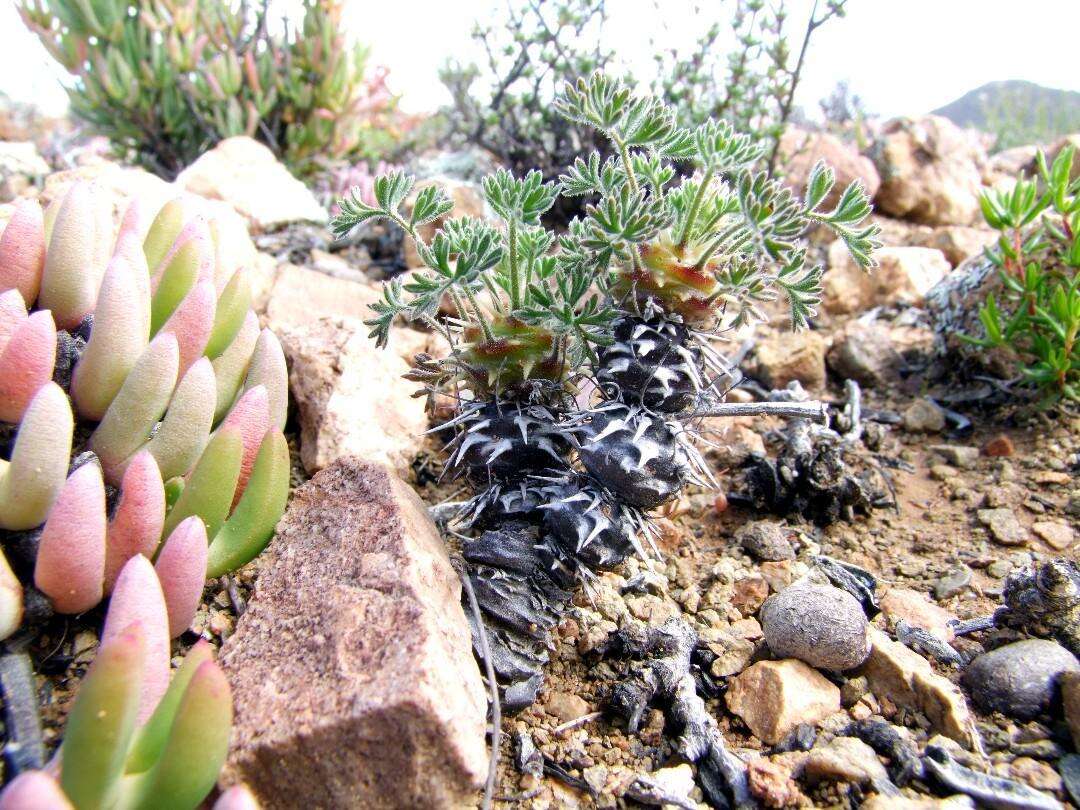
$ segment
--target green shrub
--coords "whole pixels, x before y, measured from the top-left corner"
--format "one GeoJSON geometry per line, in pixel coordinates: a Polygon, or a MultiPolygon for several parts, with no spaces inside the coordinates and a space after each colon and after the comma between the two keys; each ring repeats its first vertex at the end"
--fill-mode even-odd
{"type": "Polygon", "coordinates": [[[341,32],[341,0],[303,0],[304,15],[298,27],[270,33],[268,0],[252,5],[221,0],[93,0],[20,0],[20,14],[57,60],[75,77],[69,94],[74,112],[111,140],[119,153],[169,178],[222,138],[244,134],[260,139],[297,171],[306,171],[323,162],[380,155],[391,143],[383,131],[395,104],[378,71],[366,77],[367,48],[349,42],[341,32]]]}
{"type": "MultiPolygon", "coordinates": [[[[601,39],[608,21],[606,0],[539,0],[508,4],[505,15],[475,27],[474,35],[487,57],[483,67],[451,65],[441,73],[454,101],[446,113],[452,135],[489,149],[516,174],[538,169],[546,180],[556,179],[561,168],[595,151],[605,158],[611,149],[592,129],[560,117],[551,105],[561,83],[587,77],[597,68],[618,76],[617,55],[601,39]],[[491,92],[478,97],[471,87],[482,74],[491,92]]],[[[653,39],[653,57],[657,69],[651,92],[673,107],[680,125],[692,127],[711,119],[724,121],[766,143],[765,157],[773,163],[776,143],[793,110],[792,103],[812,32],[833,17],[842,15],[845,0],[828,0],[822,13],[815,8],[806,28],[796,60],[791,59],[787,16],[783,4],[767,6],[762,0],[736,0],[728,18],[717,18],[687,52],[672,49],[653,39]],[[735,32],[738,44],[729,52],[719,47],[720,34],[729,29],[735,32]]],[[[673,16],[678,12],[669,5],[664,10],[673,16]]],[[[688,3],[683,11],[694,11],[688,3]]]]}
{"type": "Polygon", "coordinates": [[[1039,390],[1049,399],[1080,399],[1080,273],[1080,178],[1070,179],[1075,150],[1070,147],[1062,150],[1049,168],[1042,152],[1038,157],[1039,179],[1019,178],[1012,190],[986,192],[981,200],[984,217],[1002,236],[986,254],[999,269],[1002,283],[1000,300],[991,293],[978,313],[986,336],[966,339],[977,345],[1002,349],[1015,353],[1022,362],[1025,381],[1039,390]]]}

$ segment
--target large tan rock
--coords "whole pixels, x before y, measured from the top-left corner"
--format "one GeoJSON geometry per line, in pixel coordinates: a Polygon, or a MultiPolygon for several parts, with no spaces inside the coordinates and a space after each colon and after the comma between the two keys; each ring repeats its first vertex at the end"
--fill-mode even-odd
{"type": "Polygon", "coordinates": [[[370,306],[381,298],[380,285],[337,278],[318,271],[290,264],[281,264],[275,271],[272,284],[266,296],[264,312],[266,326],[280,333],[311,324],[314,318],[339,316],[362,320],[372,317],[370,306]]]}
{"type": "Polygon", "coordinates": [[[825,364],[826,340],[816,331],[805,330],[798,332],[776,332],[764,338],[754,348],[753,373],[767,385],[774,388],[782,388],[795,379],[809,389],[820,389],[825,385],[826,369],[825,364]]]}
{"type": "Polygon", "coordinates": [[[781,138],[780,147],[780,166],[784,173],[784,183],[800,195],[804,194],[811,171],[817,162],[823,161],[834,170],[835,183],[825,200],[825,206],[832,208],[837,204],[844,189],[853,181],[859,180],[871,199],[876,195],[881,180],[873,161],[859,153],[855,147],[826,132],[811,132],[795,127],[788,127],[781,138]]]}
{"type": "Polygon", "coordinates": [[[472,653],[470,631],[460,604],[460,585],[439,534],[417,494],[383,465],[346,457],[297,490],[266,555],[254,595],[219,657],[233,690],[235,717],[230,751],[220,784],[247,783],[267,810],[326,808],[448,808],[462,806],[480,784],[488,767],[485,749],[486,698],[472,653]]]}
{"type": "Polygon", "coordinates": [[[289,365],[290,391],[298,408],[301,430],[301,460],[308,473],[314,473],[346,455],[384,463],[405,477],[423,442],[423,434],[428,428],[423,399],[412,397],[417,385],[402,379],[409,366],[397,352],[378,349],[368,335],[369,328],[356,318],[331,317],[315,320],[306,325],[283,331],[279,336],[289,365]]]}
{"type": "Polygon", "coordinates": [[[139,168],[122,166],[106,161],[99,161],[72,169],[54,173],[47,177],[39,199],[44,208],[53,201],[63,196],[74,183],[81,181],[93,182],[102,193],[109,198],[114,225],[118,227],[131,201],[137,197],[158,205],[162,205],[179,194],[179,190],[162,179],[139,168]]]}
{"type": "Polygon", "coordinates": [[[878,305],[898,303],[920,305],[929,291],[950,272],[950,265],[941,250],[919,247],[884,247],[874,253],[879,265],[871,272],[863,271],[850,257],[841,241],[831,244],[828,253],[828,269],[824,277],[823,307],[831,314],[857,313],[878,305]]]}
{"type": "Polygon", "coordinates": [[[222,200],[231,204],[247,221],[252,230],[258,232],[294,222],[327,223],[328,215],[309,189],[280,163],[266,146],[246,136],[236,136],[223,140],[180,173],[175,182],[178,187],[210,199],[222,200]]]}
{"type": "Polygon", "coordinates": [[[982,169],[986,161],[985,150],[961,129],[945,118],[931,115],[918,119],[903,118],[890,121],[874,145],[872,156],[881,177],[881,185],[874,200],[876,207],[886,214],[930,225],[974,225],[981,215],[978,198],[982,185],[982,169]]]}
{"type": "Polygon", "coordinates": [[[956,635],[949,621],[956,619],[953,615],[933,602],[923,593],[906,588],[896,587],[889,587],[881,598],[880,607],[890,626],[894,626],[898,621],[902,620],[915,627],[925,630],[942,641],[950,644],[956,635]]]}
{"type": "Polygon", "coordinates": [[[741,717],[755,735],[768,744],[777,744],[788,732],[803,723],[817,724],[841,709],[839,689],[818,672],[800,661],[789,659],[778,661],[761,661],[745,670],[731,681],[725,696],[729,710],[741,717]]]}
{"type": "Polygon", "coordinates": [[[876,628],[870,628],[871,653],[861,669],[861,674],[867,677],[870,690],[880,699],[887,699],[897,706],[921,712],[926,716],[934,730],[970,748],[976,744],[977,736],[969,709],[962,693],[950,680],[933,672],[929,663],[921,656],[876,628]]]}
{"type": "Polygon", "coordinates": [[[50,167],[42,157],[33,143],[26,141],[22,142],[0,141],[0,202],[9,202],[25,192],[35,183],[49,173],[50,167]]]}

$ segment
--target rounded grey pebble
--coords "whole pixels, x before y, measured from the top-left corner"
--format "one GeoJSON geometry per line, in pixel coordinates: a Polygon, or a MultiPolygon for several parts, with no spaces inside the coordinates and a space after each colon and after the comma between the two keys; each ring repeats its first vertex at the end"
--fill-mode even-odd
{"type": "Polygon", "coordinates": [[[780,524],[766,521],[756,521],[741,528],[737,533],[737,537],[743,549],[759,561],[773,561],[794,560],[796,555],[793,547],[780,524]]]}
{"type": "Polygon", "coordinates": [[[766,600],[760,611],[759,618],[767,645],[773,654],[780,658],[795,658],[820,669],[839,671],[851,669],[863,663],[869,655],[870,647],[867,618],[859,602],[851,594],[832,586],[804,582],[794,584],[766,600]]]}
{"type": "Polygon", "coordinates": [[[1074,655],[1056,642],[1040,639],[1032,639],[1012,643],[980,655],[973,660],[963,673],[962,681],[976,704],[986,712],[996,711],[1018,720],[1031,720],[1050,708],[1059,690],[1057,682],[1063,672],[1080,670],[1080,664],[1074,655]]]}

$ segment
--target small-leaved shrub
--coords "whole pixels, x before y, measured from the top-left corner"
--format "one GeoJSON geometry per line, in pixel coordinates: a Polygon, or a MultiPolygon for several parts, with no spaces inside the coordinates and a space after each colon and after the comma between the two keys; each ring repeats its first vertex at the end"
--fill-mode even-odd
{"type": "Polygon", "coordinates": [[[1080,178],[1070,180],[1075,149],[1063,148],[1050,167],[1042,153],[1037,157],[1038,179],[1021,176],[1011,190],[986,192],[980,201],[986,222],[1001,234],[996,244],[986,252],[990,260],[998,267],[1002,283],[999,297],[990,293],[978,314],[986,336],[966,339],[978,346],[1013,351],[1021,362],[1025,380],[1051,399],[1080,399],[1080,216],[1080,178]]]}
{"type": "Polygon", "coordinates": [[[285,22],[282,32],[271,31],[269,0],[252,4],[215,0],[95,0],[19,0],[21,17],[56,59],[74,78],[69,93],[74,113],[111,141],[119,153],[169,178],[222,138],[245,134],[264,142],[294,169],[304,173],[322,163],[361,157],[376,158],[393,144],[391,128],[395,101],[386,88],[382,71],[367,71],[367,49],[350,41],[342,31],[341,0],[303,0],[303,17],[295,29],[285,22]]]}

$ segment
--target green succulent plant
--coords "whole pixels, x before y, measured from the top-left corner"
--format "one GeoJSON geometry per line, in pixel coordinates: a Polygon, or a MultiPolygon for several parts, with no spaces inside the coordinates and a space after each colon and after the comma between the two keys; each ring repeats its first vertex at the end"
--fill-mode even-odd
{"type": "MultiPolygon", "coordinates": [[[[175,636],[190,626],[206,577],[218,577],[245,564],[264,548],[285,505],[289,487],[289,453],[283,434],[287,403],[286,369],[280,344],[251,311],[251,287],[236,239],[193,198],[175,199],[156,211],[140,200],[131,205],[115,238],[108,203],[93,184],[77,183],[43,212],[35,200],[21,202],[0,237],[0,420],[17,427],[10,457],[0,461],[0,529],[39,532],[33,582],[59,612],[80,613],[96,605],[112,589],[125,561],[138,554],[157,561],[175,636]],[[111,516],[106,509],[106,485],[119,489],[111,516]]],[[[13,599],[2,623],[9,632],[17,626],[22,599],[13,599]]]]}
{"type": "Polygon", "coordinates": [[[69,95],[74,112],[111,140],[118,150],[158,173],[171,178],[220,139],[245,134],[264,142],[293,168],[303,173],[324,162],[377,157],[391,145],[395,100],[386,89],[383,72],[367,70],[368,49],[350,42],[341,31],[342,3],[338,0],[304,0],[301,24],[278,33],[271,32],[269,2],[236,4],[225,0],[138,0],[98,0],[90,4],[73,0],[22,0],[18,8],[27,26],[36,33],[54,58],[75,77],[69,95]]]}

